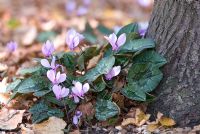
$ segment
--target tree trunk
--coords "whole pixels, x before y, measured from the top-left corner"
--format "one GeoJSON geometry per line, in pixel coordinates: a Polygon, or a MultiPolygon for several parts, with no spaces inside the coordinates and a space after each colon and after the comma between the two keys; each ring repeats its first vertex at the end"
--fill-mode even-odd
{"type": "Polygon", "coordinates": [[[150,21],[148,30],[146,36],[154,39],[157,45],[156,50],[167,59],[168,63],[164,66],[163,70],[164,74],[164,78],[161,82],[158,88],[155,92],[156,99],[149,107],[150,112],[154,115],[159,111],[172,118],[176,120],[177,124],[180,126],[193,126],[200,123],[200,0],[155,0],[154,7],[150,21]]]}

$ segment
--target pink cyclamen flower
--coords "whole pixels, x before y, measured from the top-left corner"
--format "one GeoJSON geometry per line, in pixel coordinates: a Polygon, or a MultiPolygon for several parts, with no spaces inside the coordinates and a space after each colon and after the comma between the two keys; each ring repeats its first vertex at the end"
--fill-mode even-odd
{"type": "Polygon", "coordinates": [[[54,93],[56,97],[56,99],[60,100],[62,98],[67,97],[69,93],[69,89],[64,87],[62,87],[58,85],[54,85],[53,88],[52,88],[54,93]]]}
{"type": "Polygon", "coordinates": [[[14,52],[17,48],[18,44],[16,42],[12,41],[8,42],[6,46],[8,51],[10,52],[14,52]]]}
{"type": "Polygon", "coordinates": [[[81,85],[83,84],[77,81],[73,81],[74,87],[72,87],[72,97],[74,97],[74,102],[77,103],[79,102],[80,98],[83,99],[85,93],[88,92],[89,88],[90,88],[88,83],[86,83],[83,85],[81,85]]]}
{"type": "Polygon", "coordinates": [[[77,10],[77,15],[79,16],[86,15],[88,12],[88,8],[83,6],[80,6],[77,10]]]}
{"type": "Polygon", "coordinates": [[[147,8],[145,7],[150,7],[153,2],[153,0],[137,0],[138,4],[141,6],[147,8]]]}
{"type": "Polygon", "coordinates": [[[43,44],[42,49],[42,53],[47,57],[51,56],[52,54],[55,50],[53,43],[48,40],[47,39],[46,43],[43,44]]]}
{"type": "Polygon", "coordinates": [[[82,35],[78,33],[73,29],[70,29],[67,33],[66,39],[66,43],[68,46],[70,50],[74,50],[84,38],[83,35],[82,35]]]}
{"type": "Polygon", "coordinates": [[[49,68],[53,70],[56,70],[60,65],[55,63],[56,59],[53,55],[53,57],[50,65],[50,62],[46,59],[42,59],[41,61],[41,65],[47,68],[49,68]]]}
{"type": "Polygon", "coordinates": [[[62,73],[62,75],[60,72],[56,73],[55,70],[48,70],[47,72],[47,76],[48,78],[54,85],[57,84],[64,82],[66,79],[66,74],[62,73]]]}
{"type": "Polygon", "coordinates": [[[118,75],[119,75],[119,74],[121,70],[121,66],[116,66],[114,67],[106,74],[105,75],[106,80],[110,80],[114,77],[118,75]]]}
{"type": "Polygon", "coordinates": [[[111,44],[112,48],[113,51],[117,51],[123,44],[124,46],[124,44],[126,41],[126,34],[124,33],[122,34],[117,38],[116,34],[113,33],[111,34],[107,37],[108,36],[104,36],[107,41],[111,44]]]}
{"type": "Polygon", "coordinates": [[[91,0],[83,0],[83,4],[87,6],[91,4],[91,0]]]}
{"type": "Polygon", "coordinates": [[[78,125],[81,115],[82,117],[82,112],[80,111],[76,111],[75,115],[73,117],[73,123],[74,125],[78,125]]]}

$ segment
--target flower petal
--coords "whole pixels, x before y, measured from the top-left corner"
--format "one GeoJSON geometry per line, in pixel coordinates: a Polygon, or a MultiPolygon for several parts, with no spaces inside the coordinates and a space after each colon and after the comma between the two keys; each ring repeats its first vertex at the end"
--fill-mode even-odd
{"type": "Polygon", "coordinates": [[[63,87],[61,91],[61,95],[63,99],[65,97],[68,96],[69,92],[69,89],[64,87],[63,87]]]}
{"type": "Polygon", "coordinates": [[[62,73],[64,74],[60,74],[60,76],[58,80],[59,83],[61,83],[65,81],[66,79],[66,74],[62,73]]]}
{"type": "Polygon", "coordinates": [[[41,61],[41,65],[47,68],[51,68],[51,67],[48,60],[46,59],[42,59],[41,61]]]}
{"type": "Polygon", "coordinates": [[[75,114],[73,117],[73,124],[76,125],[77,125],[79,121],[77,116],[75,114]]]}
{"type": "Polygon", "coordinates": [[[50,81],[54,83],[55,81],[55,71],[53,70],[48,70],[47,72],[47,76],[50,81]]]}
{"type": "Polygon", "coordinates": [[[88,92],[89,88],[90,88],[88,83],[85,83],[83,86],[83,91],[84,93],[88,92]]]}
{"type": "Polygon", "coordinates": [[[54,84],[53,88],[52,88],[55,95],[58,100],[60,99],[61,95],[61,86],[55,85],[54,84]]]}
{"type": "Polygon", "coordinates": [[[57,59],[53,56],[51,63],[51,68],[54,69],[56,68],[55,62],[56,60],[57,59]]]}
{"type": "Polygon", "coordinates": [[[74,96],[74,101],[75,103],[79,103],[79,99],[80,100],[77,96],[74,96]]]}
{"type": "Polygon", "coordinates": [[[118,37],[117,42],[118,47],[122,46],[126,41],[126,34],[124,33],[122,34],[118,37]]]}
{"type": "Polygon", "coordinates": [[[121,69],[121,66],[116,66],[114,67],[113,67],[111,72],[112,76],[112,77],[116,76],[120,73],[121,69]]]}

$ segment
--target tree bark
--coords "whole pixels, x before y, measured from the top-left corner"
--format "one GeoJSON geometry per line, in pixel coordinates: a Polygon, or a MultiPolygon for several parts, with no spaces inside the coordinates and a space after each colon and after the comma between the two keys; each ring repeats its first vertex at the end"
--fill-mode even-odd
{"type": "Polygon", "coordinates": [[[157,51],[167,59],[168,63],[164,66],[163,70],[164,74],[164,78],[161,82],[158,88],[155,92],[157,98],[153,103],[149,105],[149,111],[155,115],[159,111],[172,118],[176,120],[177,124],[180,126],[193,126],[200,123],[200,0],[155,0],[154,7],[150,21],[148,30],[146,36],[154,39],[157,45],[156,47],[157,51]]]}

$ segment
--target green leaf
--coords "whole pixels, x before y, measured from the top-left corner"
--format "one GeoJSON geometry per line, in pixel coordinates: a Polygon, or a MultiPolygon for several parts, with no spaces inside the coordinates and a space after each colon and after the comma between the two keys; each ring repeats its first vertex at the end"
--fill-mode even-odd
{"type": "Polygon", "coordinates": [[[112,94],[107,90],[102,90],[104,91],[98,92],[97,97],[97,101],[99,99],[110,100],[111,102],[112,98],[112,94]]]}
{"type": "Polygon", "coordinates": [[[8,92],[12,90],[16,90],[15,89],[21,82],[21,80],[20,79],[16,79],[16,80],[9,84],[6,89],[6,92],[8,92]]]}
{"type": "Polygon", "coordinates": [[[22,75],[31,74],[35,73],[36,72],[41,70],[43,68],[40,66],[34,66],[36,67],[22,68],[18,71],[18,74],[22,75]]]}
{"type": "Polygon", "coordinates": [[[20,93],[28,93],[35,92],[41,90],[50,88],[49,87],[50,83],[47,79],[47,78],[40,76],[34,76],[30,77],[26,79],[23,80],[16,88],[17,92],[20,93]]]}
{"type": "Polygon", "coordinates": [[[91,82],[97,79],[100,75],[105,74],[107,74],[109,71],[113,66],[115,62],[115,60],[114,56],[108,56],[110,57],[106,57],[100,60],[100,61],[96,66],[96,67],[87,72],[84,76],[80,78],[80,81],[86,81],[86,80],[91,82]]]}
{"type": "Polygon", "coordinates": [[[47,31],[39,33],[38,37],[37,35],[37,41],[39,42],[43,42],[41,43],[48,41],[46,40],[51,40],[55,38],[57,34],[56,32],[52,31],[47,31]]]}
{"type": "Polygon", "coordinates": [[[129,24],[121,28],[120,30],[117,34],[117,36],[122,35],[120,34],[126,33],[127,35],[132,32],[138,32],[138,28],[139,28],[137,23],[132,23],[130,24],[129,24]]]}
{"type": "Polygon", "coordinates": [[[108,35],[113,33],[114,32],[110,29],[101,24],[99,24],[97,28],[98,31],[105,35],[108,35]]]}
{"type": "Polygon", "coordinates": [[[146,95],[144,91],[140,89],[140,88],[137,83],[132,83],[122,89],[121,92],[123,95],[130,99],[138,101],[146,101],[146,95]]]}
{"type": "Polygon", "coordinates": [[[95,92],[99,92],[105,89],[106,85],[105,82],[104,82],[102,77],[97,78],[93,83],[93,86],[90,88],[95,92]]]}
{"type": "Polygon", "coordinates": [[[97,100],[95,109],[96,111],[95,117],[99,120],[102,121],[108,120],[107,119],[112,117],[118,114],[120,113],[118,112],[120,112],[118,107],[116,103],[115,105],[115,103],[108,100],[107,100],[99,99],[101,100],[97,100]]]}
{"type": "Polygon", "coordinates": [[[29,111],[32,115],[32,119],[33,123],[38,123],[52,116],[60,117],[60,118],[64,117],[64,113],[59,109],[49,107],[46,103],[42,102],[41,102],[37,104],[36,104],[29,109],[29,111]]]}
{"type": "Polygon", "coordinates": [[[63,64],[66,68],[68,71],[74,71],[76,66],[76,56],[74,52],[69,52],[65,53],[61,59],[61,63],[63,63],[63,64]]]}
{"type": "Polygon", "coordinates": [[[151,39],[138,39],[136,40],[131,40],[126,42],[120,49],[119,53],[134,52],[142,51],[142,50],[150,48],[154,48],[155,46],[155,42],[151,39]]]}
{"type": "Polygon", "coordinates": [[[134,87],[138,89],[136,90],[140,90],[144,92],[150,92],[154,90],[157,86],[161,80],[163,76],[162,72],[160,71],[158,67],[155,67],[155,65],[151,63],[136,63],[132,65],[132,66],[129,70],[127,78],[129,83],[133,83],[137,85],[138,86],[134,86],[133,88],[135,91],[134,87]]]}
{"type": "Polygon", "coordinates": [[[167,63],[166,59],[153,50],[147,50],[143,52],[135,57],[134,56],[133,63],[152,63],[154,67],[155,66],[158,67],[158,68],[162,66],[167,63]]]}
{"type": "Polygon", "coordinates": [[[34,96],[41,97],[49,93],[50,92],[52,91],[50,90],[39,90],[41,91],[37,91],[33,93],[34,96]]]}

